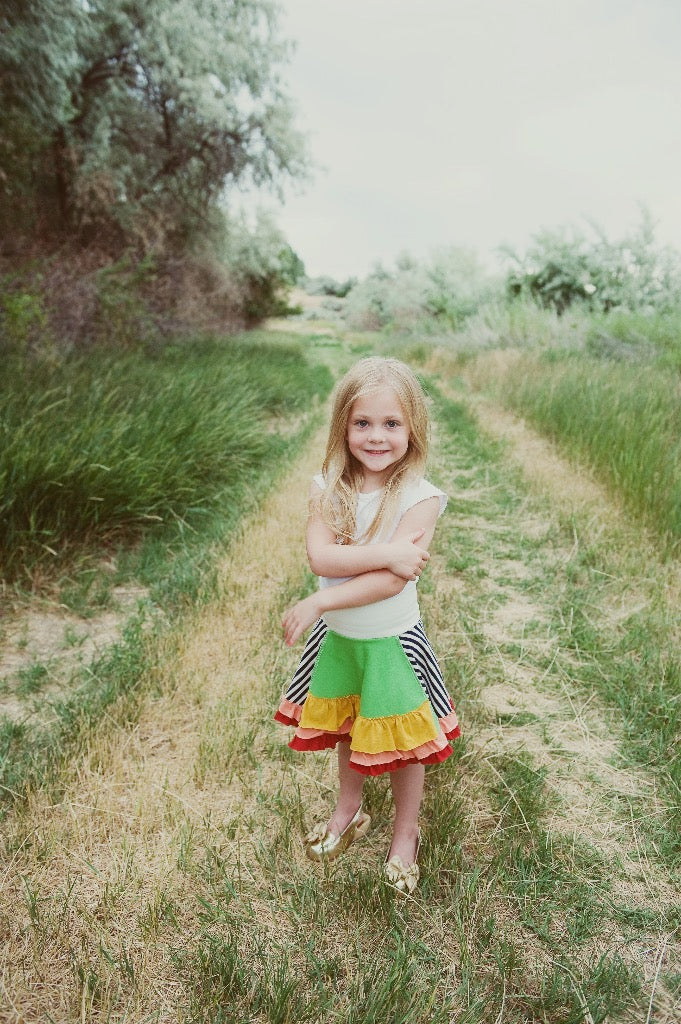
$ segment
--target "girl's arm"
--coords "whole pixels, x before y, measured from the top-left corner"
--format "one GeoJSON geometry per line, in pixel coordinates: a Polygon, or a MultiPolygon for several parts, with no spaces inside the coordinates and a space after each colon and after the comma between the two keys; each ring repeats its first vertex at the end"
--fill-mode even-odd
{"type": "MultiPolygon", "coordinates": [[[[325,588],[298,602],[283,615],[282,623],[286,643],[291,647],[303,633],[327,611],[367,605],[397,595],[405,587],[405,579],[386,569],[380,569],[361,573],[343,583],[325,588]]],[[[395,535],[404,539],[419,530],[423,530],[423,536],[430,544],[439,512],[439,499],[435,497],[420,502],[403,516],[395,535]]],[[[410,578],[416,578],[418,572],[410,578]]]]}
{"type": "Polygon", "coordinates": [[[343,583],[319,590],[298,602],[283,615],[282,623],[286,645],[292,646],[303,633],[327,611],[367,605],[396,595],[405,587],[405,581],[388,570],[378,570],[361,574],[343,583]]]}
{"type": "MultiPolygon", "coordinates": [[[[419,526],[405,531],[401,526],[408,513],[401,522],[394,536],[388,543],[338,545],[333,531],[318,515],[312,514],[309,519],[306,531],[306,546],[310,567],[316,575],[332,578],[347,577],[382,569],[388,569],[404,580],[413,580],[429,557],[427,543],[424,539],[425,529],[419,526]]],[[[322,492],[317,484],[313,483],[310,496],[312,500],[322,492]]]]}

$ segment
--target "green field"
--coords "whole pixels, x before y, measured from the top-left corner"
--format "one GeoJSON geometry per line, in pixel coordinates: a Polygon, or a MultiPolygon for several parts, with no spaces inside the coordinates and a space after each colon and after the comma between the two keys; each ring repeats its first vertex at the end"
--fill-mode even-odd
{"type": "MultiPolygon", "coordinates": [[[[118,571],[148,595],[120,643],[53,693],[62,648],[46,666],[6,679],[5,699],[24,702],[21,723],[8,714],[4,769],[16,773],[4,826],[5,869],[0,934],[10,953],[2,984],[9,1005],[26,1019],[284,1024],[291,1021],[391,1024],[592,1024],[674,1024],[681,1001],[679,873],[681,868],[678,567],[667,538],[587,452],[550,445],[535,433],[515,435],[490,414],[512,400],[499,383],[537,363],[537,387],[554,372],[605,387],[591,356],[551,359],[536,353],[463,356],[450,346],[323,332],[284,341],[258,336],[253,388],[264,358],[282,356],[274,405],[261,401],[270,457],[256,462],[243,493],[221,482],[199,516],[188,507],[169,523],[141,526],[134,516],[103,530],[104,550],[116,542],[118,571]],[[421,586],[423,615],[463,724],[455,756],[427,773],[419,889],[405,900],[381,881],[392,810],[386,780],[369,780],[365,792],[373,823],[368,837],[330,866],[309,864],[300,837],[334,805],[334,757],[293,753],[271,715],[300,653],[282,646],[279,621],[283,608],[312,585],[302,545],[307,480],[320,463],[324,416],[304,414],[292,397],[307,390],[306,411],[348,363],[374,349],[404,355],[418,367],[432,400],[434,439],[429,475],[451,496],[421,586]],[[537,476],[536,452],[552,452],[551,475],[537,476]]],[[[61,557],[39,595],[61,594],[69,556],[73,583],[97,559],[90,525],[61,557]]],[[[78,598],[60,612],[70,629],[99,617],[107,599],[81,581],[78,598]]],[[[14,583],[15,617],[25,614],[42,556],[14,583]]]]}

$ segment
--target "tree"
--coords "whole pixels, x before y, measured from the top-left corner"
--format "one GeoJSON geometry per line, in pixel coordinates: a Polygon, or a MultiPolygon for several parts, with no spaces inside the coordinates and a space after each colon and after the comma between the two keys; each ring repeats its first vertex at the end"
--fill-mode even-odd
{"type": "Polygon", "coordinates": [[[45,213],[44,206],[54,204],[54,172],[52,145],[56,132],[72,117],[71,94],[76,81],[80,62],[77,39],[85,25],[85,11],[82,3],[71,0],[7,0],[0,15],[0,223],[4,233],[16,226],[24,229],[25,221],[40,219],[45,213]]]}
{"type": "Polygon", "coordinates": [[[294,251],[290,245],[286,244],[279,250],[279,259],[280,271],[283,282],[290,286],[294,286],[300,282],[305,276],[305,267],[304,263],[298,254],[294,251]]]}
{"type": "Polygon", "coordinates": [[[293,109],[281,85],[280,68],[288,58],[289,46],[278,39],[277,6],[268,0],[12,0],[0,19],[0,141],[5,143],[0,161],[0,188],[9,228],[37,209],[45,223],[82,237],[110,238],[116,244],[133,240],[145,248],[167,238],[184,241],[204,223],[226,189],[251,183],[277,185],[282,177],[300,175],[304,169],[303,142],[293,124],[293,109]]]}

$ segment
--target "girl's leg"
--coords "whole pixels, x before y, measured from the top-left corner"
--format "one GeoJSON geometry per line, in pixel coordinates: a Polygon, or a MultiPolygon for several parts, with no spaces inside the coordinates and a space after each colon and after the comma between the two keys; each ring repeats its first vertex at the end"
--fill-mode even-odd
{"type": "Polygon", "coordinates": [[[362,794],[364,779],[363,775],[351,768],[349,763],[351,754],[350,742],[340,742],[337,747],[338,755],[339,789],[339,796],[336,808],[328,824],[329,830],[336,835],[340,835],[345,829],[357,811],[362,800],[362,794]]]}
{"type": "Polygon", "coordinates": [[[425,774],[425,766],[418,764],[410,764],[391,772],[391,784],[395,807],[395,814],[392,844],[388,857],[399,856],[406,867],[416,860],[418,840],[418,819],[423,793],[425,774]]]}

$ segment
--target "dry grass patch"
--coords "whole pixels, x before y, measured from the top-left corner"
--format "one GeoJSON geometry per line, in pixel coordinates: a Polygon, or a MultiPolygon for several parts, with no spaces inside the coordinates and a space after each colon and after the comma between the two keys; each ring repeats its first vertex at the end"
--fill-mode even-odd
{"type": "MultiPolygon", "coordinates": [[[[72,613],[67,608],[42,605],[26,608],[13,614],[3,625],[3,644],[0,653],[0,713],[16,720],[37,714],[29,698],[38,691],[43,702],[46,697],[62,694],[78,667],[89,664],[119,638],[127,620],[142,609],[149,613],[152,609],[147,588],[131,584],[111,587],[111,608],[85,618],[72,613]]],[[[49,708],[42,707],[43,713],[49,714],[49,708]]]]}
{"type": "Polygon", "coordinates": [[[149,702],[133,731],[104,732],[95,737],[62,801],[50,806],[38,792],[8,824],[5,847],[12,853],[4,876],[2,926],[12,968],[4,983],[25,1016],[73,1019],[83,1004],[95,1020],[126,1003],[140,1018],[162,1006],[160,1020],[178,1019],[178,971],[168,959],[164,933],[195,928],[197,907],[191,874],[204,864],[209,850],[219,850],[222,863],[248,877],[257,844],[258,806],[250,804],[263,712],[270,712],[267,688],[282,656],[273,629],[284,591],[299,577],[304,556],[303,529],[308,481],[319,462],[319,437],[307,457],[230,548],[224,567],[225,580],[220,605],[207,611],[167,652],[159,696],[149,702]]]}

